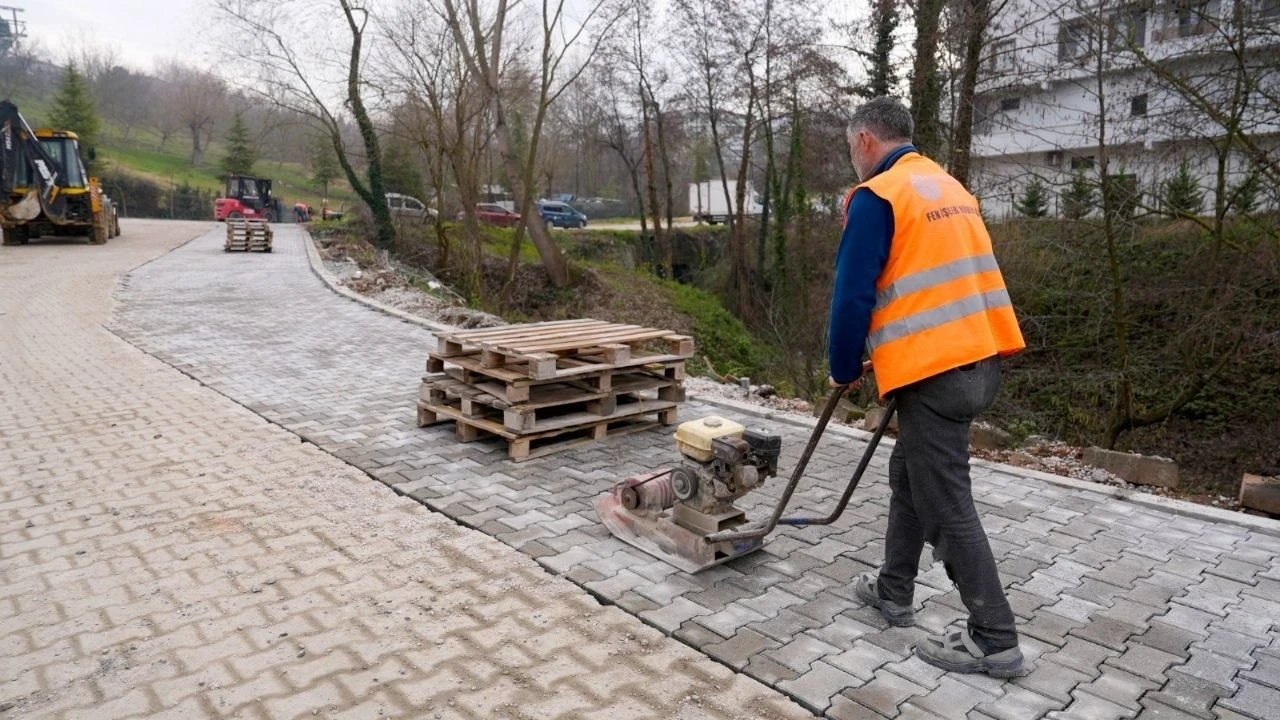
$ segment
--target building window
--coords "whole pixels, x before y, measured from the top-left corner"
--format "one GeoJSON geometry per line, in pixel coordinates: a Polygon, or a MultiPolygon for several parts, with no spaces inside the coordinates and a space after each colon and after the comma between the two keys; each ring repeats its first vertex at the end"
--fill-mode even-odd
{"type": "Polygon", "coordinates": [[[988,68],[991,73],[1000,73],[1009,72],[1015,69],[1016,41],[1011,39],[995,43],[992,48],[992,52],[988,60],[988,68]]]}
{"type": "Polygon", "coordinates": [[[1166,39],[1197,36],[1211,31],[1218,16],[1219,4],[1218,0],[1173,0],[1169,5],[1169,15],[1166,21],[1165,35],[1166,39]]]}
{"type": "Polygon", "coordinates": [[[1086,19],[1080,19],[1061,24],[1059,32],[1059,61],[1071,61],[1084,57],[1090,49],[1089,27],[1086,19]]]}
{"type": "Polygon", "coordinates": [[[1020,110],[1020,97],[1008,97],[1000,99],[1000,110],[1006,112],[1020,110]]]}
{"type": "Polygon", "coordinates": [[[1093,156],[1072,156],[1070,163],[1071,170],[1076,171],[1093,169],[1095,160],[1093,156]]]}
{"type": "Polygon", "coordinates": [[[1063,155],[1062,151],[1050,151],[1046,153],[1046,166],[1053,168],[1061,168],[1063,161],[1063,155]]]}
{"type": "Polygon", "coordinates": [[[1130,117],[1143,117],[1147,116],[1148,96],[1146,93],[1131,97],[1131,106],[1130,117]]]}
{"type": "Polygon", "coordinates": [[[1108,18],[1108,47],[1113,51],[1119,51],[1131,48],[1141,48],[1145,46],[1146,36],[1146,13],[1143,9],[1136,7],[1127,7],[1111,14],[1108,18]]]}

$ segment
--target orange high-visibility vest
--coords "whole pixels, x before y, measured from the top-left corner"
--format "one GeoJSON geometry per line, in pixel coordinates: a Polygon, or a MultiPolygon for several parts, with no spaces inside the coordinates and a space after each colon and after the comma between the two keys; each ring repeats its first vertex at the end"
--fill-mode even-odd
{"type": "Polygon", "coordinates": [[[876,283],[877,296],[867,342],[881,395],[947,371],[997,355],[1011,355],[1026,347],[976,199],[934,162],[917,153],[907,153],[890,168],[855,188],[866,187],[891,205],[895,227],[888,260],[876,283]]]}

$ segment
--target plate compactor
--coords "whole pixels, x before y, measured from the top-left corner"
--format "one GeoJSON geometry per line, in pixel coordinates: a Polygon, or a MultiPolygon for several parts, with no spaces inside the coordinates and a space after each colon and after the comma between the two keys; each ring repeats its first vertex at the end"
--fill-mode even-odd
{"type": "Polygon", "coordinates": [[[616,484],[593,502],[602,523],[620,539],[690,574],[758,550],[778,524],[797,526],[831,524],[843,513],[894,413],[895,402],[889,404],[833,514],[823,517],[781,517],[846,387],[841,386],[832,393],[802,455],[768,521],[749,523],[745,512],[735,506],[734,501],[762,485],[766,478],[776,476],[782,436],[764,429],[747,428],[728,419],[712,416],[680,424],[674,436],[684,461],[679,466],[628,478],[616,484]]]}

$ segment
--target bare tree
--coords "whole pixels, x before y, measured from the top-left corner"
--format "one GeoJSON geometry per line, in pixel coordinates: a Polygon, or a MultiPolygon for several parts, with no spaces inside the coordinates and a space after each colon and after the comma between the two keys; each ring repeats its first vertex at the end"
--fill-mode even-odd
{"type": "Polygon", "coordinates": [[[346,180],[364,203],[374,221],[374,245],[390,249],[395,239],[395,229],[385,197],[379,136],[365,99],[370,86],[363,69],[371,12],[363,0],[288,0],[284,2],[261,0],[218,0],[217,7],[232,29],[230,55],[252,62],[253,90],[269,101],[314,118],[329,136],[346,180]],[[347,145],[343,132],[345,124],[340,107],[349,111],[359,135],[364,171],[363,176],[356,170],[357,157],[347,145]]]}
{"type": "Polygon", "coordinates": [[[203,163],[205,139],[213,130],[215,118],[221,112],[227,91],[225,81],[210,72],[176,62],[171,62],[160,69],[159,74],[165,85],[162,103],[166,111],[189,133],[191,141],[191,162],[193,167],[200,167],[203,163]]]}
{"type": "MultiPolygon", "coordinates": [[[[579,41],[589,42],[586,57],[593,55],[620,14],[600,0],[591,3],[580,22],[570,27],[565,15],[565,0],[547,0],[541,4],[537,67],[534,71],[537,94],[532,124],[527,137],[528,146],[522,155],[515,146],[502,74],[504,52],[511,52],[504,42],[512,17],[510,0],[497,0],[491,15],[487,15],[476,0],[470,0],[462,8],[457,0],[443,0],[446,21],[468,68],[484,90],[493,121],[495,143],[508,184],[520,204],[522,225],[526,226],[552,282],[560,288],[570,283],[567,261],[541,222],[532,218],[533,178],[542,128],[548,108],[586,70],[585,62],[572,67],[565,65],[569,53],[579,41]]],[[[508,288],[514,276],[522,235],[518,225],[508,265],[508,288]]]]}

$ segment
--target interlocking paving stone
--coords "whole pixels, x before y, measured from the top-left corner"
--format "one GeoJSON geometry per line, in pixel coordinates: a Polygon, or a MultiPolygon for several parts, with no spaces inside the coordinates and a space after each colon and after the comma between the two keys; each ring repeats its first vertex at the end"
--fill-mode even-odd
{"type": "Polygon", "coordinates": [[[1131,718],[1136,716],[1137,711],[1122,706],[1084,691],[1078,691],[1072,694],[1072,701],[1065,710],[1050,712],[1046,717],[1052,720],[1119,720],[1123,718],[1131,718]]]}
{"type": "MultiPolygon", "coordinates": [[[[493,535],[662,630],[698,647],[736,648],[766,641],[782,647],[808,636],[836,649],[815,663],[849,675],[851,689],[881,673],[909,667],[910,646],[922,633],[937,632],[964,616],[963,606],[942,569],[925,554],[916,597],[920,627],[910,632],[894,629],[853,597],[853,579],[881,562],[887,507],[887,447],[878,452],[846,515],[832,526],[781,529],[764,551],[694,576],[637,557],[596,523],[589,501],[622,476],[657,469],[677,458],[668,431],[641,433],[515,465],[495,443],[459,444],[448,427],[417,429],[412,410],[430,333],[361,306],[326,290],[310,272],[300,236],[290,228],[280,231],[271,263],[229,263],[210,235],[136,270],[121,288],[113,328],[129,341],[337,456],[406,489],[410,496],[493,535]],[[267,301],[272,313],[255,311],[267,301]]],[[[1189,658],[1194,643],[1242,661],[1280,652],[1280,641],[1246,649],[1238,635],[1268,636],[1265,618],[1280,616],[1280,543],[1270,536],[1123,502],[1103,493],[1055,486],[1019,476],[1017,469],[974,466],[973,485],[1027,647],[1042,655],[1031,675],[1003,685],[1066,704],[1075,686],[1105,670],[1079,673],[1045,659],[1058,651],[1060,660],[1087,665],[1072,642],[1094,641],[1107,652],[1104,666],[1175,685],[1164,707],[1177,711],[1176,697],[1196,678],[1177,674],[1156,652],[1189,658]]],[[[841,436],[822,441],[794,506],[801,512],[823,511],[841,490],[863,441],[841,436]]],[[[768,659],[763,649],[747,659],[745,673],[769,684],[805,680],[805,675],[768,659]]],[[[803,448],[809,428],[765,421],[784,436],[783,474],[803,448]]],[[[773,481],[741,502],[756,516],[772,507],[781,483],[773,481]]],[[[714,413],[758,425],[762,421],[693,400],[681,408],[682,419],[714,413]]],[[[913,700],[897,709],[903,715],[934,716],[913,700]]],[[[852,701],[843,695],[831,707],[832,717],[848,714],[852,701]]],[[[980,694],[997,687],[961,677],[957,682],[980,694]]],[[[825,690],[817,680],[802,686],[813,704],[825,690]]],[[[1108,701],[1081,690],[1087,703],[1108,701]]],[[[941,682],[920,685],[935,693],[941,682]]]]}
{"type": "Polygon", "coordinates": [[[1001,720],[1019,720],[1042,717],[1049,712],[1064,707],[1065,703],[1045,696],[1022,687],[1010,684],[1004,694],[998,698],[978,704],[976,709],[991,717],[1001,720]]]}
{"type": "Polygon", "coordinates": [[[1258,720],[1265,720],[1275,717],[1280,708],[1280,689],[1252,682],[1246,681],[1241,683],[1240,691],[1231,697],[1223,700],[1221,706],[1258,720]]]}
{"type": "Polygon", "coordinates": [[[996,700],[1004,691],[1002,686],[997,692],[986,691],[964,683],[953,677],[945,676],[940,679],[938,688],[913,700],[914,704],[925,710],[944,718],[964,718],[975,706],[996,700]]]}
{"type": "Polygon", "coordinates": [[[898,707],[911,698],[927,693],[927,689],[899,675],[885,670],[876,673],[869,682],[847,693],[848,697],[886,717],[897,717],[898,707]]]}
{"type": "Polygon", "coordinates": [[[1159,684],[1130,673],[1111,667],[1103,667],[1101,676],[1090,683],[1081,685],[1076,689],[1107,700],[1136,712],[1141,709],[1138,700],[1149,691],[1158,688],[1159,684]]]}
{"type": "MultiPolygon", "coordinates": [[[[305,441],[104,331],[117,276],[199,234],[182,252],[205,268],[177,267],[178,280],[215,293],[153,309],[194,326],[194,340],[203,343],[202,313],[216,304],[244,296],[241,334],[216,340],[227,358],[247,348],[279,354],[250,405],[287,423],[316,423],[315,413],[294,408],[282,383],[309,362],[328,362],[348,348],[315,348],[316,357],[299,357],[248,318],[280,309],[300,325],[327,322],[268,284],[222,292],[222,270],[307,269],[289,250],[289,229],[278,254],[250,256],[221,253],[218,224],[124,220],[122,237],[102,249],[56,241],[0,250],[0,556],[0,716],[19,718],[346,718],[511,717],[510,707],[529,717],[556,719],[811,717],[781,694],[730,670],[539,567],[530,556],[440,515],[383,484],[421,481],[382,433],[403,421],[382,419],[384,405],[332,389],[336,376],[309,388],[317,403],[334,403],[340,424],[305,441]],[[358,438],[360,469],[316,447],[324,436],[358,438]]],[[[488,513],[465,504],[485,496],[464,453],[431,453],[456,488],[438,486],[460,513],[488,513]]],[[[231,378],[229,364],[178,359],[186,371],[231,378]]]]}
{"type": "Polygon", "coordinates": [[[764,650],[777,648],[781,645],[775,640],[749,629],[742,629],[723,642],[706,646],[704,650],[713,657],[739,670],[743,669],[754,655],[764,650]]]}
{"type": "Polygon", "coordinates": [[[1214,715],[1211,709],[1228,691],[1215,683],[1175,672],[1170,672],[1168,680],[1161,689],[1147,694],[1143,699],[1156,701],[1207,720],[1212,720],[1214,715]]]}

